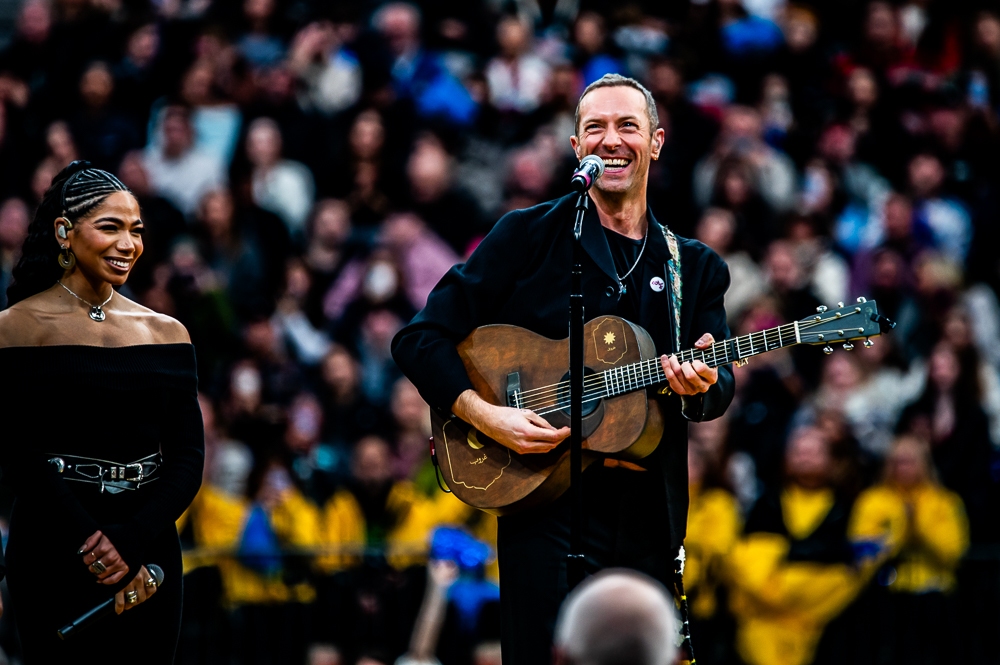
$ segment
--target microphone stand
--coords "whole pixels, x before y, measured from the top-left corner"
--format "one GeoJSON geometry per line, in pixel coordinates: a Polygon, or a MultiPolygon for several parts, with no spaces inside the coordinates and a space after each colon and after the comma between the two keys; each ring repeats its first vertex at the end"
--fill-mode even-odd
{"type": "Polygon", "coordinates": [[[571,282],[569,340],[571,434],[570,439],[570,479],[571,501],[570,549],[567,558],[567,580],[570,591],[575,588],[585,577],[583,545],[584,517],[582,478],[582,409],[584,366],[584,312],[582,286],[582,227],[584,217],[589,205],[589,198],[585,189],[578,194],[573,232],[573,266],[571,282]]]}

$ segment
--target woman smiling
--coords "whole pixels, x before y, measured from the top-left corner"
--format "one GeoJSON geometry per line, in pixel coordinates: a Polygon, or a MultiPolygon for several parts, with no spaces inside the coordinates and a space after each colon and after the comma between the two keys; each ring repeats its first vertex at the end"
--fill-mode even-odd
{"type": "Polygon", "coordinates": [[[7,551],[8,581],[26,663],[106,662],[112,653],[141,655],[147,663],[171,663],[179,630],[181,602],[181,558],[174,523],[199,489],[203,460],[203,432],[197,397],[194,350],[182,324],[132,302],[113,289],[124,284],[143,250],[143,223],[136,198],[114,175],[76,161],[55,176],[32,221],[8,293],[9,309],[0,313],[0,363],[7,379],[0,391],[0,414],[13,432],[24,433],[0,446],[3,479],[16,493],[7,551]],[[117,617],[62,642],[56,630],[113,595],[117,617]],[[164,572],[162,590],[146,564],[157,564],[164,572]]]}

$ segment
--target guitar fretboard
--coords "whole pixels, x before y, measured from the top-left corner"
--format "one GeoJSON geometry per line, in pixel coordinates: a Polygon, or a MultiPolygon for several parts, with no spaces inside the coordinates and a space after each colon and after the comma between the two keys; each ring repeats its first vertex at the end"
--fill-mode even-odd
{"type": "MultiPolygon", "coordinates": [[[[825,307],[817,307],[817,314],[798,321],[716,342],[704,349],[688,349],[672,355],[681,363],[701,361],[711,368],[742,361],[754,356],[781,348],[800,344],[825,345],[824,353],[832,353],[831,342],[843,342],[844,350],[852,350],[854,340],[866,338],[865,347],[872,345],[867,338],[881,334],[887,320],[879,315],[874,301],[859,298],[856,305],[845,307],[839,302],[837,310],[830,311],[825,307]]],[[[586,375],[583,380],[584,386],[583,402],[588,403],[607,397],[614,397],[667,382],[658,356],[637,362],[586,375]]],[[[519,389],[507,392],[508,405],[534,410],[540,416],[567,409],[569,401],[569,381],[564,381],[523,391],[519,389]]]]}
{"type": "MultiPolygon", "coordinates": [[[[716,342],[706,349],[690,349],[674,354],[680,363],[700,360],[711,368],[737,362],[765,352],[800,343],[796,322],[716,342]]],[[[585,391],[587,398],[619,395],[666,382],[666,378],[658,357],[606,370],[585,380],[588,386],[585,391]],[[593,394],[599,385],[600,395],[593,394]]]]}

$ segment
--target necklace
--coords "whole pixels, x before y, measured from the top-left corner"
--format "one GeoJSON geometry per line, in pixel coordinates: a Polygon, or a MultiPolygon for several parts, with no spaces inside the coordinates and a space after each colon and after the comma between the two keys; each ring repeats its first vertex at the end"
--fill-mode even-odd
{"type": "Polygon", "coordinates": [[[113,288],[110,295],[103,303],[96,305],[84,299],[72,291],[59,280],[57,283],[74,297],[90,306],[89,317],[96,322],[101,322],[105,320],[106,314],[102,308],[110,302],[115,292],[113,288]]]}
{"type": "Polygon", "coordinates": [[[640,251],[635,261],[630,269],[623,275],[618,275],[616,270],[616,276],[618,277],[619,285],[619,295],[624,295],[628,291],[624,281],[634,270],[640,261],[644,251],[648,238],[648,232],[649,228],[647,223],[647,228],[640,251]]]}

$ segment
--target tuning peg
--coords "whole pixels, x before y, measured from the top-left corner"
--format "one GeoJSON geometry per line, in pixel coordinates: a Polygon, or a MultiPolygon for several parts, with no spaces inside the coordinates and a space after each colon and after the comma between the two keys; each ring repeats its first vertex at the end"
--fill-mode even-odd
{"type": "Polygon", "coordinates": [[[861,303],[862,304],[867,302],[867,299],[864,297],[858,297],[856,301],[857,303],[861,303]]]}
{"type": "Polygon", "coordinates": [[[826,312],[828,308],[825,306],[821,305],[816,308],[816,311],[821,314],[826,312]]]}
{"type": "Polygon", "coordinates": [[[842,308],[844,307],[844,303],[845,302],[841,301],[837,303],[838,308],[842,308]]]}
{"type": "Polygon", "coordinates": [[[863,344],[865,348],[871,348],[874,346],[874,342],[871,340],[866,338],[865,342],[863,344]]]}
{"type": "Polygon", "coordinates": [[[888,319],[888,318],[881,314],[872,314],[871,319],[878,323],[881,333],[886,333],[895,328],[897,323],[888,319]]]}
{"type": "Polygon", "coordinates": [[[850,351],[854,349],[854,344],[848,341],[843,344],[843,349],[846,351],[850,351]]]}
{"type": "Polygon", "coordinates": [[[833,348],[828,345],[822,348],[823,352],[827,355],[829,355],[833,353],[833,348]]]}

